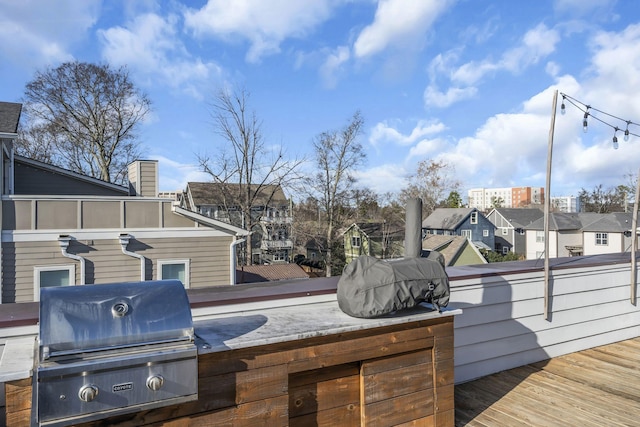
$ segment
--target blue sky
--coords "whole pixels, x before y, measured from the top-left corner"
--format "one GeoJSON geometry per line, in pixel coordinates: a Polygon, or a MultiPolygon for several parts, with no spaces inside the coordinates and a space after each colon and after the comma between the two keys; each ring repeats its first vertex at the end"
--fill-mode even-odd
{"type": "MultiPolygon", "coordinates": [[[[341,128],[356,110],[360,110],[366,122],[362,142],[368,154],[366,166],[357,174],[362,184],[380,193],[400,190],[421,159],[443,160],[454,166],[465,197],[467,189],[476,187],[545,186],[546,162],[553,93],[556,89],[598,109],[640,124],[640,8],[635,0],[538,0],[534,1],[434,0],[201,0],[197,1],[111,0],[0,0],[0,101],[20,102],[25,86],[37,70],[71,60],[126,65],[134,82],[152,98],[153,111],[140,130],[146,158],[159,160],[161,191],[182,190],[187,182],[209,180],[197,169],[197,154],[214,155],[225,142],[213,131],[211,101],[217,90],[228,85],[245,88],[251,95],[250,104],[263,123],[263,132],[268,146],[282,145],[289,156],[311,158],[313,137],[324,131],[341,128]]],[[[624,174],[636,174],[640,165],[640,138],[620,139],[620,149],[612,149],[613,129],[592,119],[587,134],[582,131],[582,112],[567,103],[567,114],[556,116],[551,195],[576,195],[580,189],[625,184],[624,174]]],[[[631,125],[630,130],[640,135],[640,126],[631,125]]]]}

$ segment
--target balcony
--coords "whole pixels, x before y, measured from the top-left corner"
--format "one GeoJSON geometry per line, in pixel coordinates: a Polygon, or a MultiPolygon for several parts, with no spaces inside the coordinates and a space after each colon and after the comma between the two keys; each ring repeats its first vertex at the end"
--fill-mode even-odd
{"type": "Polygon", "coordinates": [[[289,239],[284,239],[282,240],[261,240],[260,247],[261,250],[272,250],[289,249],[293,249],[293,241],[289,239]]]}
{"type": "Polygon", "coordinates": [[[260,218],[260,222],[267,224],[281,224],[288,225],[292,224],[293,220],[293,217],[289,216],[261,216],[260,218]]]}
{"type": "MultiPolygon", "coordinates": [[[[450,268],[451,300],[443,317],[427,313],[369,320],[345,319],[337,307],[335,293],[338,277],[188,290],[196,327],[207,328],[199,335],[218,345],[205,355],[207,370],[243,366],[241,373],[210,372],[202,389],[212,393],[224,383],[238,388],[231,396],[217,394],[202,404],[150,411],[128,422],[140,425],[168,422],[178,424],[187,418],[205,423],[227,415],[232,425],[249,425],[257,423],[291,424],[287,418],[298,413],[298,421],[351,420],[341,425],[388,425],[405,422],[390,418],[398,404],[421,411],[423,424],[448,425],[635,425],[640,411],[639,363],[640,308],[630,300],[630,254],[551,259],[551,317],[544,319],[544,274],[542,261],[526,261],[450,268]],[[397,401],[358,380],[362,365],[374,372],[402,375],[426,357],[432,357],[433,376],[423,378],[424,385],[395,381],[414,391],[395,389],[397,401]],[[367,418],[361,418],[360,384],[370,406],[367,418]],[[338,392],[347,394],[351,400],[331,399],[338,392]],[[363,359],[385,363],[362,364],[363,359]],[[429,387],[442,387],[432,395],[429,387]],[[313,397],[308,407],[304,396],[313,397]],[[455,419],[453,414],[454,388],[455,383],[455,419]],[[347,346],[341,339],[351,340],[347,346]]],[[[29,394],[28,370],[16,370],[7,347],[0,363],[0,378],[7,382],[7,425],[17,425],[28,416],[27,405],[15,401],[29,394]]],[[[0,330],[10,343],[37,334],[37,303],[0,305],[0,330]]]]}

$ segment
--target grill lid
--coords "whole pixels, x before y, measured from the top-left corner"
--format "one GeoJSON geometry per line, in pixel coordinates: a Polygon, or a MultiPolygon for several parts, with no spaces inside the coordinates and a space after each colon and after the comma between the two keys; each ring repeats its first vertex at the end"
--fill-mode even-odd
{"type": "Polygon", "coordinates": [[[40,324],[39,345],[41,362],[53,356],[79,353],[165,342],[188,340],[193,340],[193,327],[190,306],[184,286],[177,279],[156,281],[42,288],[40,298],[40,324]]]}

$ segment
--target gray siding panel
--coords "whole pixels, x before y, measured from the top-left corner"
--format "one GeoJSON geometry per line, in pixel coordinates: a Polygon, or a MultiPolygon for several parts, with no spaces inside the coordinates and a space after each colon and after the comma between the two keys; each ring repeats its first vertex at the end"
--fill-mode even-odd
{"type": "MultiPolygon", "coordinates": [[[[142,241],[132,240],[127,249],[146,257],[146,280],[157,279],[157,259],[189,259],[191,268],[190,281],[191,288],[224,285],[229,285],[229,247],[232,237],[195,237],[180,239],[162,238],[146,239],[142,241]]],[[[80,283],[80,262],[62,256],[58,241],[36,242],[3,243],[3,282],[2,301],[6,303],[34,301],[34,266],[62,265],[75,264],[76,283],[80,283]]],[[[140,260],[123,254],[118,240],[114,235],[114,239],[85,242],[72,240],[67,252],[85,257],[85,284],[140,281],[140,260]]]]}
{"type": "Polygon", "coordinates": [[[456,383],[467,381],[507,369],[584,349],[638,336],[640,325],[640,311],[629,302],[629,282],[630,266],[624,265],[593,267],[588,271],[583,267],[552,272],[553,294],[550,300],[553,312],[550,321],[545,320],[543,313],[544,302],[542,271],[518,275],[485,277],[480,282],[476,279],[452,281],[450,308],[462,308],[463,314],[455,318],[455,371],[456,383]]]}

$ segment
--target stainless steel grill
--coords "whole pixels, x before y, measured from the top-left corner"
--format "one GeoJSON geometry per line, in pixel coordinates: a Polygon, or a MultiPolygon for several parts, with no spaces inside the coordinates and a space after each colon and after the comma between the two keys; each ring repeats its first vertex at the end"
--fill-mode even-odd
{"type": "Polygon", "coordinates": [[[40,297],[40,319],[39,352],[34,378],[34,425],[66,425],[185,402],[197,399],[197,357],[190,306],[184,287],[178,280],[43,288],[40,297]]]}

